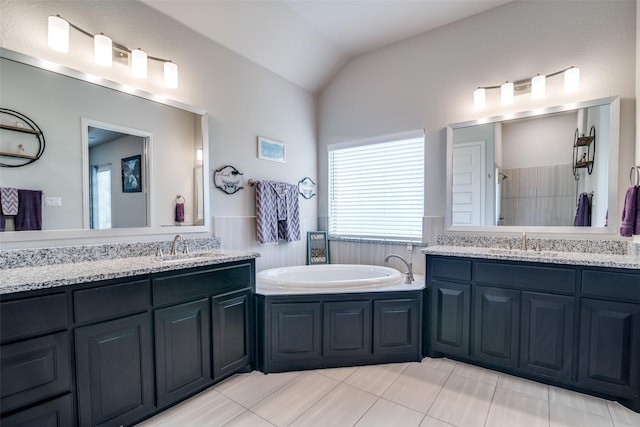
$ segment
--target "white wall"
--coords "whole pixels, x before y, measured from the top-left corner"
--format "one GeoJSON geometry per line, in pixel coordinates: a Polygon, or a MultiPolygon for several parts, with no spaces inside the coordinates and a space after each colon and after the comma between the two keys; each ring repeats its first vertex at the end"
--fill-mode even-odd
{"type": "MultiPolygon", "coordinates": [[[[138,227],[145,226],[147,220],[146,197],[145,192],[126,193],[122,192],[122,170],[121,159],[137,155],[144,157],[144,138],[136,136],[128,135],[99,145],[89,149],[90,166],[111,165],[111,218],[112,227],[138,227]]],[[[147,185],[144,181],[146,166],[143,162],[141,171],[143,182],[141,183],[143,190],[147,185]]]]}
{"type": "MultiPolygon", "coordinates": [[[[296,183],[307,175],[317,183],[316,124],[314,98],[308,92],[183,26],[145,5],[135,1],[100,2],[58,1],[53,2],[0,0],[0,46],[41,58],[206,109],[209,115],[210,165],[213,170],[229,163],[239,169],[246,178],[280,180],[296,183]],[[90,39],[72,31],[70,53],[66,55],[47,49],[47,17],[56,13],[87,30],[110,35],[115,41],[131,47],[142,47],[151,55],[172,59],[179,67],[180,86],[177,90],[163,89],[161,64],[150,62],[148,81],[140,81],[128,76],[125,68],[119,65],[106,69],[92,64],[90,39]],[[257,159],[256,138],[259,134],[286,143],[287,163],[281,164],[257,159]]],[[[258,268],[281,264],[303,264],[306,260],[306,240],[299,243],[260,247],[256,244],[254,223],[255,208],[253,188],[248,188],[230,196],[211,186],[211,212],[216,235],[222,238],[222,248],[239,247],[258,250],[264,255],[258,262],[258,268]]],[[[303,232],[317,227],[317,198],[300,201],[303,232]]],[[[212,181],[212,171],[207,171],[206,178],[212,181]]]]}
{"type": "Polygon", "coordinates": [[[620,166],[619,171],[620,193],[625,188],[633,156],[635,79],[634,42],[636,11],[634,1],[532,2],[513,2],[356,58],[345,66],[321,95],[319,101],[320,216],[326,215],[326,144],[424,127],[426,135],[425,180],[426,184],[425,211],[429,242],[434,243],[435,228],[429,223],[441,223],[445,208],[445,125],[490,116],[617,95],[621,96],[620,166]],[[473,111],[472,92],[478,86],[498,84],[507,80],[518,80],[556,71],[571,65],[581,67],[581,87],[579,92],[569,95],[562,94],[562,77],[550,78],[547,83],[547,98],[533,101],[527,96],[517,96],[513,105],[507,108],[499,106],[499,91],[488,91],[488,108],[481,112],[473,111]]]}
{"type": "Polygon", "coordinates": [[[555,115],[527,120],[508,122],[503,123],[503,164],[503,168],[516,168],[568,164],[572,163],[574,136],[577,120],[577,112],[567,114],[555,115]]]}

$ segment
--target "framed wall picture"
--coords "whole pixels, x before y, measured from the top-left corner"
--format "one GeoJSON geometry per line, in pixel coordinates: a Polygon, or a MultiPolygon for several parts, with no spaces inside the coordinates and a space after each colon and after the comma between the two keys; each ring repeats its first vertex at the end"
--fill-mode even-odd
{"type": "Polygon", "coordinates": [[[329,264],[329,253],[327,233],[326,231],[313,231],[311,232],[307,232],[308,250],[308,265],[323,264],[329,264]]]}
{"type": "Polygon", "coordinates": [[[286,153],[285,146],[283,143],[273,140],[259,136],[258,136],[257,140],[258,146],[258,158],[266,160],[274,161],[282,163],[286,163],[286,153]]]}
{"type": "Polygon", "coordinates": [[[142,192],[141,165],[141,154],[121,159],[122,181],[122,189],[123,193],[129,193],[142,192]]]}

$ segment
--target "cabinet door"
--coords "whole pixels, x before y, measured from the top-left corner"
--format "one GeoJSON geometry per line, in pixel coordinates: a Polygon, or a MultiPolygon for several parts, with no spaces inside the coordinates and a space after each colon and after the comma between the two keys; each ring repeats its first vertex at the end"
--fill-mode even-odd
{"type": "Polygon", "coordinates": [[[146,313],[75,329],[77,393],[79,424],[83,426],[117,426],[130,424],[154,411],[153,392],[154,388],[151,325],[150,315],[146,313]]]}
{"type": "Polygon", "coordinates": [[[579,383],[594,390],[600,391],[618,396],[632,397],[640,395],[640,304],[634,304],[586,299],[582,299],[581,304],[580,348],[579,359],[579,383]]]}
{"type": "Polygon", "coordinates": [[[448,354],[466,357],[469,356],[470,320],[471,309],[470,304],[471,287],[467,284],[451,283],[432,280],[430,325],[431,331],[431,346],[433,350],[448,354]]]}
{"type": "Polygon", "coordinates": [[[69,390],[71,386],[71,375],[69,351],[69,335],[67,331],[1,346],[0,382],[1,396],[0,404],[3,412],[32,404],[38,401],[69,390]]]}
{"type": "Polygon", "coordinates": [[[371,301],[345,301],[343,302],[326,302],[323,306],[323,356],[328,357],[342,357],[365,356],[371,354],[371,301]]]}
{"type": "Polygon", "coordinates": [[[156,310],[154,314],[156,363],[157,406],[164,406],[174,402],[204,386],[211,381],[211,361],[209,315],[209,300],[205,298],[200,300],[156,310]]]}
{"type": "Polygon", "coordinates": [[[75,425],[73,411],[72,394],[67,394],[63,396],[16,413],[1,420],[0,424],[4,427],[66,427],[75,425]]]}
{"type": "Polygon", "coordinates": [[[574,328],[575,298],[573,297],[538,293],[522,292],[522,299],[520,368],[530,372],[534,372],[562,380],[567,380],[571,379],[574,328]]]}
{"type": "Polygon", "coordinates": [[[271,362],[320,358],[321,354],[321,303],[316,301],[311,303],[276,303],[271,305],[271,362]]]}
{"type": "Polygon", "coordinates": [[[474,289],[474,338],[473,349],[476,360],[511,368],[516,368],[518,364],[518,349],[520,305],[520,291],[479,286],[474,289]]]}
{"type": "Polygon", "coordinates": [[[251,290],[245,290],[212,297],[213,362],[213,375],[215,380],[229,375],[246,366],[252,362],[252,344],[251,315],[252,311],[251,296],[251,290]]]}
{"type": "Polygon", "coordinates": [[[417,359],[420,351],[420,301],[417,299],[394,299],[392,300],[382,300],[374,301],[373,349],[374,355],[415,354],[417,359]]]}

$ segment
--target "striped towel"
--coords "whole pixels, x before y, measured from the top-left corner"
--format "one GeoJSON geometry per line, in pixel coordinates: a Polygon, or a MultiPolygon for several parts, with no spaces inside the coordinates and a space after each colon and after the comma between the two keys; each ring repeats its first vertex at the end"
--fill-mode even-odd
{"type": "Polygon", "coordinates": [[[2,210],[2,215],[17,215],[19,203],[18,202],[18,189],[14,188],[0,188],[0,199],[2,210]]]}

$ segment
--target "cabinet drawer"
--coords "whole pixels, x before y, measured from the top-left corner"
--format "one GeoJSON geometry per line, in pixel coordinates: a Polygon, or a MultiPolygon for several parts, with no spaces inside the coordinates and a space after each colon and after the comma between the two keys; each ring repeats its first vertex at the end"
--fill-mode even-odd
{"type": "Polygon", "coordinates": [[[442,258],[433,258],[431,265],[431,276],[435,278],[456,280],[471,281],[472,271],[471,266],[472,264],[470,260],[462,260],[442,258]]]}
{"type": "Polygon", "coordinates": [[[63,396],[28,409],[14,414],[1,420],[0,424],[4,427],[66,427],[75,425],[73,413],[72,394],[68,394],[63,396]]]}
{"type": "Polygon", "coordinates": [[[574,268],[549,267],[520,264],[521,265],[490,262],[475,262],[475,279],[477,283],[507,286],[513,288],[551,292],[570,293],[575,293],[576,275],[574,268]]]}
{"type": "Polygon", "coordinates": [[[70,386],[70,374],[69,341],[67,331],[2,346],[1,351],[1,395],[2,411],[10,410],[33,403],[48,396],[68,390],[70,386]]]}
{"type": "Polygon", "coordinates": [[[623,299],[627,301],[633,301],[640,302],[640,271],[627,273],[595,270],[584,270],[582,273],[582,293],[588,295],[623,299]]]}
{"type": "Polygon", "coordinates": [[[253,282],[253,270],[250,262],[245,264],[236,265],[207,270],[196,272],[191,272],[162,277],[153,278],[153,299],[154,305],[160,305],[173,302],[178,302],[218,293],[221,291],[245,288],[252,286],[253,282]]]}
{"type": "Polygon", "coordinates": [[[66,294],[51,295],[5,302],[0,305],[0,334],[2,343],[10,341],[47,333],[66,328],[68,323],[67,304],[66,294]]]}
{"type": "Polygon", "coordinates": [[[139,280],[141,281],[128,282],[115,285],[110,285],[89,289],[77,291],[73,293],[74,303],[74,316],[76,322],[83,322],[116,317],[146,309],[150,304],[150,285],[149,280],[139,280]]]}

